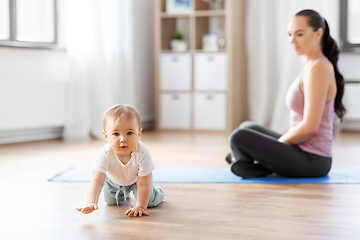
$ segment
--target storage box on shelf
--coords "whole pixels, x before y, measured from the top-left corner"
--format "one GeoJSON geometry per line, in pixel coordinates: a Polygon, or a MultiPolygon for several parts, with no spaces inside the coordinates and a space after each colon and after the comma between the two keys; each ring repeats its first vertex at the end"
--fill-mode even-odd
{"type": "Polygon", "coordinates": [[[190,53],[176,54],[168,53],[164,53],[160,55],[160,90],[191,90],[192,86],[192,58],[190,53]]]}
{"type": "Polygon", "coordinates": [[[222,5],[214,6],[221,9],[214,9],[213,5],[201,0],[192,0],[190,13],[172,14],[166,12],[166,0],[157,0],[155,6],[155,56],[157,129],[177,129],[231,131],[242,121],[246,119],[245,102],[245,68],[244,33],[244,14],[245,0],[224,0],[222,5]],[[183,52],[176,52],[171,49],[171,36],[175,31],[183,33],[184,38],[188,45],[188,49],[183,52]],[[212,52],[203,51],[204,36],[210,36],[212,41],[214,36],[219,40],[212,52]]]}
{"type": "Polygon", "coordinates": [[[194,98],[193,125],[194,129],[203,130],[226,130],[226,109],[227,95],[224,93],[212,93],[208,92],[206,93],[194,93],[194,98]]]}
{"type": "Polygon", "coordinates": [[[227,91],[228,82],[227,79],[227,53],[194,53],[194,90],[212,90],[227,91]]]}
{"type": "Polygon", "coordinates": [[[161,94],[160,105],[161,103],[160,110],[161,108],[160,117],[160,124],[162,128],[167,129],[190,129],[191,125],[191,97],[190,93],[175,93],[165,92],[161,94]]]}

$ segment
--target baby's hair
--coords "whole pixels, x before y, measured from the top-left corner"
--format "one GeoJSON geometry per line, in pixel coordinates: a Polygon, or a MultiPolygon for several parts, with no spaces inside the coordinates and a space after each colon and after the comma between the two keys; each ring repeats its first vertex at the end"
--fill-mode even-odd
{"type": "Polygon", "coordinates": [[[119,104],[109,108],[104,114],[103,119],[103,123],[104,131],[106,128],[106,124],[108,120],[109,119],[113,119],[111,120],[116,121],[120,119],[125,119],[129,121],[133,119],[134,119],[138,122],[139,128],[141,128],[141,119],[139,111],[133,107],[129,105],[125,104],[119,104]]]}

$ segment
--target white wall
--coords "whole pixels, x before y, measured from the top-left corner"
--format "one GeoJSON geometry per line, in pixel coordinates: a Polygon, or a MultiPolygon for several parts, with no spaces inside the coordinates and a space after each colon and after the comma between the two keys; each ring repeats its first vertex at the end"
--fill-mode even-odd
{"type": "Polygon", "coordinates": [[[63,49],[66,36],[63,23],[64,13],[64,5],[59,3],[59,37],[59,50],[35,49],[7,47],[0,47],[0,143],[5,143],[59,137],[61,129],[65,121],[65,112],[66,82],[68,78],[68,68],[66,51],[63,49]]]}
{"type": "MultiPolygon", "coordinates": [[[[360,101],[360,83],[346,83],[345,86],[345,90],[343,100],[347,112],[344,117],[343,121],[340,125],[341,129],[352,130],[360,130],[360,109],[359,105],[360,101]]],[[[352,81],[360,81],[360,54],[341,53],[339,57],[338,67],[340,71],[344,76],[345,80],[352,81]]]]}
{"type": "MultiPolygon", "coordinates": [[[[66,1],[57,1],[59,17],[58,26],[59,50],[28,49],[22,48],[0,47],[0,144],[14,142],[59,137],[65,122],[67,90],[67,83],[69,79],[69,64],[66,49],[66,1]]],[[[129,51],[130,55],[127,60],[131,61],[131,67],[123,77],[127,77],[126,81],[136,88],[136,96],[131,96],[131,102],[140,112],[144,122],[155,122],[154,89],[154,71],[153,48],[154,44],[153,25],[153,14],[154,0],[135,0],[128,3],[133,5],[128,14],[132,14],[133,23],[128,26],[131,36],[124,37],[129,41],[135,41],[134,48],[129,51]]],[[[126,95],[119,99],[127,99],[126,95]]],[[[125,83],[124,88],[128,87],[125,83]]]]}
{"type": "Polygon", "coordinates": [[[354,79],[360,80],[360,55],[358,52],[357,54],[353,53],[341,53],[339,57],[338,67],[341,72],[346,80],[356,80],[354,79]]]}
{"type": "Polygon", "coordinates": [[[39,136],[29,137],[24,134],[25,130],[36,128],[48,128],[50,134],[46,135],[42,130],[42,138],[51,138],[60,136],[59,130],[56,134],[52,128],[63,126],[65,121],[65,105],[67,70],[67,59],[65,51],[36,50],[13,48],[6,48],[0,47],[0,64],[1,68],[0,75],[0,143],[4,143],[18,141],[22,141],[20,136],[24,136],[23,140],[31,140],[39,139],[39,136]],[[5,134],[5,132],[9,133],[9,130],[12,134],[5,134]]]}

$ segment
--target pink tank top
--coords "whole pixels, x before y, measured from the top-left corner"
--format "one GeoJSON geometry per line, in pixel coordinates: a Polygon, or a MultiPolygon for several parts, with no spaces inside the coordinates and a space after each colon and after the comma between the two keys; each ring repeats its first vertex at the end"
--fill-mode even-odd
{"type": "MultiPolygon", "coordinates": [[[[318,155],[326,157],[332,157],[333,131],[333,123],[334,103],[334,99],[326,101],[321,121],[317,132],[308,139],[298,145],[302,150],[318,155]]],[[[304,95],[301,91],[299,87],[300,81],[304,73],[308,68],[305,68],[302,72],[294,81],[289,88],[287,92],[286,99],[286,104],[290,111],[290,125],[291,127],[295,126],[302,121],[303,117],[304,103],[304,95]]],[[[315,59],[309,68],[318,62],[324,60],[329,61],[326,57],[315,59]]]]}

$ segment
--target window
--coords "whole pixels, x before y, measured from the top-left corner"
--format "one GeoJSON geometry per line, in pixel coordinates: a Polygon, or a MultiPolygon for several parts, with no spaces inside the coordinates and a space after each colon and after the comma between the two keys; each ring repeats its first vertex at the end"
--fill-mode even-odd
{"type": "Polygon", "coordinates": [[[56,43],[56,0],[0,0],[0,45],[5,46],[40,48],[53,48],[56,43]]]}
{"type": "Polygon", "coordinates": [[[9,37],[9,2],[5,0],[0,0],[0,39],[9,39],[10,35],[9,37]]]}
{"type": "Polygon", "coordinates": [[[342,51],[360,51],[360,0],[343,0],[340,2],[341,6],[341,12],[340,17],[341,25],[341,29],[342,51]]]}

